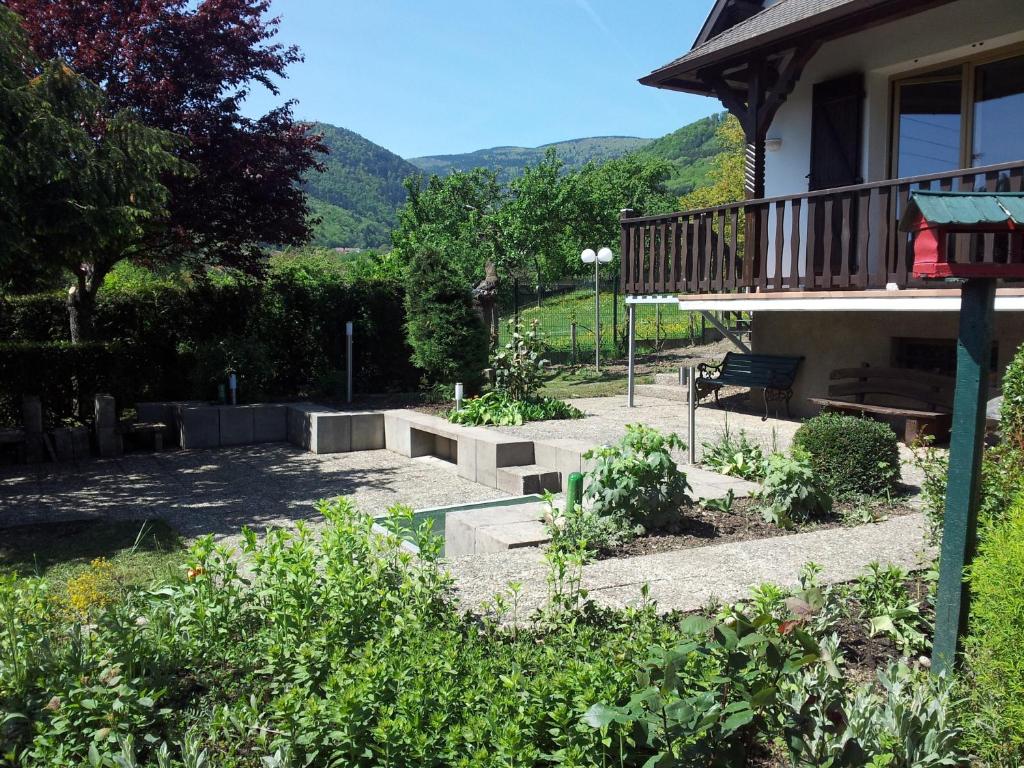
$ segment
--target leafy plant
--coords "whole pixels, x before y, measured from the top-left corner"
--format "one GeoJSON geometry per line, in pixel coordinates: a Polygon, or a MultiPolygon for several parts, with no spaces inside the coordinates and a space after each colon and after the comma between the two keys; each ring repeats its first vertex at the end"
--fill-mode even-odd
{"type": "Polygon", "coordinates": [[[853,588],[853,596],[859,601],[861,619],[867,621],[870,635],[882,634],[891,637],[899,649],[905,653],[925,652],[931,645],[925,631],[928,627],[921,613],[919,604],[911,600],[906,588],[907,572],[895,565],[884,567],[873,561],[859,578],[853,588]]]}
{"type": "Polygon", "coordinates": [[[727,423],[717,442],[703,442],[702,464],[724,475],[736,476],[746,480],[762,480],[766,470],[766,462],[763,449],[758,445],[750,441],[745,432],[741,429],[737,436],[733,437],[727,423]]]}
{"type": "Polygon", "coordinates": [[[1002,523],[986,531],[979,548],[979,554],[970,571],[972,597],[970,630],[965,646],[969,674],[967,678],[970,703],[969,710],[979,714],[969,732],[971,744],[984,761],[993,765],[1015,765],[1024,762],[1024,658],[1021,653],[1021,622],[1024,615],[1024,496],[1020,496],[1002,523]]]}
{"type": "Polygon", "coordinates": [[[1005,441],[1019,450],[1024,451],[1024,344],[1016,352],[1011,362],[1004,373],[1002,381],[1002,403],[1000,413],[1000,431],[1005,441]]]}
{"type": "Polygon", "coordinates": [[[544,523],[551,540],[549,548],[575,552],[581,549],[587,551],[612,549],[634,538],[638,533],[637,528],[619,516],[599,515],[590,507],[583,505],[567,505],[564,511],[554,505],[550,495],[547,500],[548,506],[544,518],[544,523]]]}
{"type": "Polygon", "coordinates": [[[690,488],[685,474],[678,466],[671,452],[686,447],[676,434],[664,435],[655,429],[640,425],[627,425],[627,433],[618,443],[593,449],[584,454],[584,459],[594,464],[585,474],[584,496],[597,516],[619,518],[648,531],[668,528],[680,519],[682,509],[692,503],[688,495],[690,488]]]}
{"type": "Polygon", "coordinates": [[[491,391],[476,398],[472,398],[464,402],[461,410],[453,410],[447,416],[452,423],[472,425],[515,426],[531,421],[577,419],[585,416],[580,410],[563,401],[546,397],[529,400],[516,400],[503,393],[491,391]]]}
{"type": "Polygon", "coordinates": [[[491,366],[495,372],[495,390],[513,400],[529,400],[535,397],[542,383],[542,378],[548,362],[544,357],[544,346],[538,329],[540,324],[535,319],[526,330],[522,323],[511,319],[508,324],[509,328],[509,341],[491,357],[491,366]]]}
{"type": "Polygon", "coordinates": [[[794,435],[794,450],[805,452],[824,490],[837,499],[856,495],[883,496],[893,492],[900,477],[900,467],[897,437],[889,425],[876,421],[837,413],[825,412],[805,422],[794,435]]]}
{"type": "Polygon", "coordinates": [[[923,476],[921,484],[921,498],[929,526],[929,540],[934,545],[938,544],[941,538],[945,512],[945,501],[948,478],[948,453],[939,450],[934,446],[934,436],[928,436],[915,442],[911,447],[913,454],[913,466],[920,471],[923,476]]]}
{"type": "Polygon", "coordinates": [[[704,498],[700,500],[700,504],[706,509],[714,512],[723,513],[731,513],[735,500],[735,493],[733,489],[729,488],[725,496],[718,498],[704,498]]]}
{"type": "Polygon", "coordinates": [[[788,529],[826,515],[832,510],[832,499],[820,485],[807,457],[797,451],[792,458],[779,454],[774,454],[769,458],[762,488],[758,495],[760,510],[766,521],[788,529]]]}

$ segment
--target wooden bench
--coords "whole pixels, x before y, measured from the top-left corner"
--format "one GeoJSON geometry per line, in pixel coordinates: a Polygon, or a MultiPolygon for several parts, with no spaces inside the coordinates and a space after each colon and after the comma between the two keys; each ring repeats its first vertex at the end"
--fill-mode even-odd
{"type": "Polygon", "coordinates": [[[768,420],[769,401],[784,401],[788,417],[793,383],[803,357],[745,354],[728,352],[719,364],[705,363],[698,366],[698,378],[696,382],[696,391],[698,402],[710,392],[714,394],[716,405],[719,405],[719,391],[724,386],[735,386],[762,391],[765,402],[765,414],[762,420],[768,420]]]}
{"type": "Polygon", "coordinates": [[[810,402],[829,410],[848,411],[887,420],[904,420],[904,441],[908,444],[929,434],[940,441],[948,440],[952,421],[952,409],[955,381],[953,377],[907,369],[862,366],[857,368],[838,369],[831,372],[830,379],[839,383],[829,385],[828,398],[811,398],[810,402]],[[913,403],[913,407],[867,402],[869,396],[895,398],[913,403]]]}

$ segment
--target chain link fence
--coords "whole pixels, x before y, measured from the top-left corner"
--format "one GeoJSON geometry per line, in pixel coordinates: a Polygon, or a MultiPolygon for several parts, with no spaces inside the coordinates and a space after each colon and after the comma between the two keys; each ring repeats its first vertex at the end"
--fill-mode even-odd
{"type": "MultiPolygon", "coordinates": [[[[544,285],[529,284],[519,279],[503,292],[499,299],[500,343],[505,344],[509,337],[509,321],[517,318],[527,325],[536,321],[550,352],[551,362],[561,364],[587,364],[593,362],[596,342],[595,325],[595,288],[593,280],[562,281],[544,285]]],[[[639,304],[636,309],[636,347],[639,354],[695,344],[719,338],[720,334],[698,313],[680,311],[675,304],[639,304]]],[[[628,314],[624,296],[620,293],[617,280],[602,280],[600,286],[600,340],[602,360],[624,360],[627,354],[628,314]]]]}

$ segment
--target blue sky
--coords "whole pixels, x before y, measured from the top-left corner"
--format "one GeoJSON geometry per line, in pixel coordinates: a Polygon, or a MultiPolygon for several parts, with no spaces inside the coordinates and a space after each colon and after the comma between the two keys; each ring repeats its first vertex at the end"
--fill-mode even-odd
{"type": "MultiPolygon", "coordinates": [[[[283,97],[297,100],[297,117],[326,121],[355,131],[405,157],[462,152],[499,145],[533,146],[566,139],[599,135],[659,136],[722,108],[714,100],[639,86],[636,79],[688,50],[711,6],[712,0],[313,0],[273,0],[273,12],[282,17],[280,41],[298,44],[307,58],[280,83],[283,97]]],[[[265,92],[253,92],[245,110],[255,116],[276,102],[265,92]]]]}

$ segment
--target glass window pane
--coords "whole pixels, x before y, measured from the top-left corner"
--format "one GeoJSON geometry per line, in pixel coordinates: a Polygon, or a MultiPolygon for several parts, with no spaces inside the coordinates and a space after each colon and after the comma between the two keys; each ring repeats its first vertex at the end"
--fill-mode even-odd
{"type": "Polygon", "coordinates": [[[1018,57],[976,67],[976,90],[974,114],[972,166],[985,166],[1024,159],[1024,57],[1018,57]]]}
{"type": "Polygon", "coordinates": [[[962,84],[960,78],[942,79],[903,84],[899,89],[899,139],[897,172],[899,177],[915,176],[954,170],[961,167],[962,84]]]}

